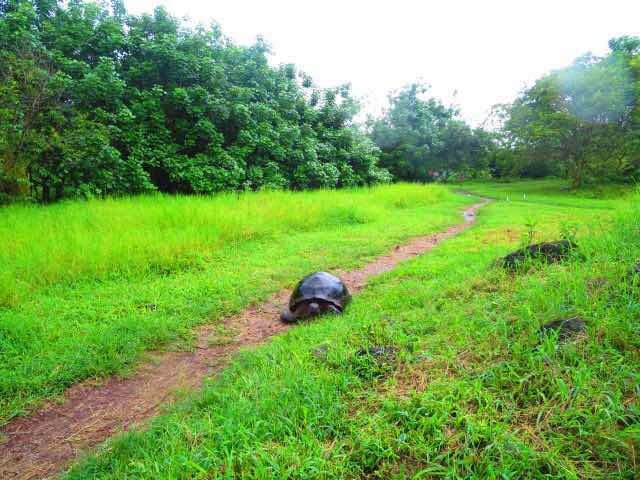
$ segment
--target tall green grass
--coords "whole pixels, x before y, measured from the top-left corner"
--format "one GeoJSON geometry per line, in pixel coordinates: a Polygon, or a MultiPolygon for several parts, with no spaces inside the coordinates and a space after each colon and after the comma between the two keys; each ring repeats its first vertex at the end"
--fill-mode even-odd
{"type": "MultiPolygon", "coordinates": [[[[640,445],[640,285],[627,274],[640,255],[640,199],[596,201],[587,209],[581,199],[546,184],[512,185],[509,194],[522,200],[500,200],[481,210],[476,227],[377,279],[360,294],[342,317],[329,317],[302,325],[262,347],[242,352],[231,366],[199,393],[154,422],[147,431],[127,434],[76,466],[67,477],[71,479],[226,479],[237,478],[260,479],[436,479],[637,479],[640,445]],[[582,256],[557,265],[534,264],[527,272],[509,273],[498,267],[495,260],[518,246],[530,220],[537,222],[536,235],[539,240],[555,240],[567,220],[582,225],[578,239],[582,256]],[[578,315],[587,323],[587,335],[558,345],[554,336],[540,337],[540,327],[549,321],[578,315]],[[358,352],[372,346],[396,347],[395,357],[375,358],[358,352]],[[540,187],[537,198],[522,199],[523,192],[540,187]]],[[[491,186],[471,187],[486,194],[491,186]]]]}
{"type": "Polygon", "coordinates": [[[337,227],[341,225],[362,224],[377,221],[399,208],[413,208],[436,204],[449,195],[445,188],[434,186],[398,185],[364,189],[302,193],[282,192],[245,193],[241,195],[223,194],[210,197],[194,197],[157,195],[141,197],[64,203],[47,207],[33,206],[6,207],[0,210],[0,305],[14,305],[35,289],[61,282],[103,278],[115,275],[133,276],[200,266],[224,245],[337,227]]]}
{"type": "Polygon", "coordinates": [[[214,322],[294,282],[309,271],[352,267],[384,252],[408,237],[438,231],[461,221],[460,207],[472,201],[438,186],[394,185],[350,190],[295,193],[271,192],[205,197],[154,196],[69,203],[44,207],[16,206],[0,209],[0,269],[2,306],[0,310],[0,424],[46,398],[83,379],[122,372],[136,364],[143,352],[173,344],[190,345],[192,326],[214,322]]]}

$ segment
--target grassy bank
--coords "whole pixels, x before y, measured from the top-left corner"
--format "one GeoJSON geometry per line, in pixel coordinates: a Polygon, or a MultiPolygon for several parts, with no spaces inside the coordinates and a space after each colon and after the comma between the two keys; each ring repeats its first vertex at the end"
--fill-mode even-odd
{"type": "Polygon", "coordinates": [[[475,228],[382,276],[357,297],[344,316],[327,318],[301,326],[263,347],[245,352],[204,390],[141,433],[128,434],[74,468],[67,478],[221,479],[226,478],[382,478],[565,478],[637,479],[640,444],[640,330],[640,294],[626,271],[640,255],[640,213],[637,199],[588,200],[557,190],[557,183],[532,183],[507,186],[473,185],[468,188],[485,193],[507,192],[510,198],[497,201],[482,210],[475,228]],[[569,231],[577,234],[582,256],[558,265],[535,265],[529,271],[511,275],[495,265],[494,260],[520,244],[522,236],[546,241],[569,231]],[[539,328],[548,321],[580,315],[587,324],[587,335],[559,345],[554,336],[540,337],[539,328]],[[383,357],[357,354],[362,348],[392,346],[383,357]]]}
{"type": "Polygon", "coordinates": [[[437,231],[461,221],[459,208],[470,201],[439,186],[394,185],[368,189],[298,193],[277,192],[207,197],[157,196],[69,203],[45,207],[14,206],[0,209],[0,299],[0,424],[42,399],[59,393],[74,382],[126,370],[146,350],[189,339],[192,326],[215,321],[297,280],[304,273],[312,270],[354,266],[385,251],[407,237],[437,231]]]}
{"type": "Polygon", "coordinates": [[[241,195],[223,194],[213,197],[153,196],[65,203],[44,208],[40,206],[16,206],[3,208],[0,228],[0,271],[3,281],[0,285],[0,297],[5,305],[12,306],[31,295],[34,289],[64,282],[76,282],[89,279],[132,278],[157,273],[181,271],[205,266],[218,251],[228,245],[263,240],[275,240],[281,236],[376,222],[391,217],[395,210],[435,206],[448,195],[442,188],[432,187],[423,188],[406,185],[342,191],[318,191],[309,193],[271,192],[250,193],[241,195]]]}

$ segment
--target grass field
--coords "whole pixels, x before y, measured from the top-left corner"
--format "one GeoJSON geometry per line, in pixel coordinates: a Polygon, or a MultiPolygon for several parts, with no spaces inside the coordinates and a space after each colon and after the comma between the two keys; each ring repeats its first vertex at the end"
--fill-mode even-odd
{"type": "Polygon", "coordinates": [[[358,265],[410,236],[437,231],[460,222],[459,208],[472,201],[438,186],[393,185],[371,189],[301,193],[276,192],[208,197],[155,196],[67,203],[47,207],[14,206],[0,209],[0,425],[39,401],[61,393],[67,387],[81,380],[125,371],[139,360],[145,350],[180,344],[189,347],[193,325],[213,322],[294,282],[306,271],[358,265]]]}
{"type": "MultiPolygon", "coordinates": [[[[71,479],[211,479],[215,478],[296,479],[363,478],[397,479],[468,478],[638,479],[640,455],[640,299],[638,281],[627,275],[629,267],[640,259],[640,197],[608,195],[603,200],[561,191],[556,181],[505,184],[472,184],[464,187],[498,199],[481,211],[476,227],[373,281],[355,300],[344,316],[321,319],[301,326],[259,348],[245,351],[202,391],[178,405],[144,432],[130,433],[110,443],[99,455],[86,458],[67,475],[71,479]],[[557,265],[534,264],[529,270],[511,274],[496,266],[494,260],[520,244],[522,239],[551,240],[563,234],[577,237],[581,255],[557,265]],[[587,335],[558,345],[554,335],[540,337],[539,329],[545,322],[579,315],[587,324],[587,335]],[[357,355],[360,348],[393,347],[388,356],[357,355]]],[[[444,194],[440,200],[441,223],[451,222],[455,201],[444,194]]],[[[422,218],[409,212],[405,228],[422,218]]],[[[373,222],[362,227],[368,236],[377,228],[373,222]]],[[[348,257],[335,254],[332,263],[348,257]]],[[[433,213],[424,205],[422,214],[433,213]]]]}

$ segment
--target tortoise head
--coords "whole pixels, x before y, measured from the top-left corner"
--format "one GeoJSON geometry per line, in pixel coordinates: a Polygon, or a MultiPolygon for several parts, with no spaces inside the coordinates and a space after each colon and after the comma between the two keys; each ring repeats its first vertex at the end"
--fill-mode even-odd
{"type": "Polygon", "coordinates": [[[315,316],[321,313],[321,308],[318,302],[310,302],[307,306],[307,315],[310,316],[315,316]]]}

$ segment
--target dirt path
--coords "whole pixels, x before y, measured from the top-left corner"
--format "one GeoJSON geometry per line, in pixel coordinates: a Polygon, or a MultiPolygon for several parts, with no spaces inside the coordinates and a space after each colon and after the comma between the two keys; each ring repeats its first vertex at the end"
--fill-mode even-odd
{"type": "MultiPolygon", "coordinates": [[[[82,452],[102,442],[109,437],[157,414],[164,403],[171,399],[176,390],[199,388],[204,378],[223,367],[230,354],[240,348],[257,344],[272,336],[291,328],[278,320],[279,312],[288,300],[290,291],[281,291],[263,304],[250,306],[243,312],[224,321],[225,328],[237,334],[223,345],[210,344],[212,339],[219,334],[219,327],[205,326],[196,329],[197,347],[194,352],[173,352],[157,354],[153,361],[144,363],[128,378],[110,377],[100,384],[85,382],[72,387],[65,392],[63,404],[48,403],[32,415],[14,419],[2,430],[5,440],[0,446],[0,479],[30,479],[50,478],[66,467],[82,452]]],[[[461,232],[474,223],[477,210],[490,201],[487,199],[464,210],[464,222],[445,231],[427,236],[414,238],[408,244],[396,247],[392,252],[357,270],[338,273],[354,294],[362,289],[368,278],[390,270],[400,262],[428,251],[444,240],[461,232]]]]}

